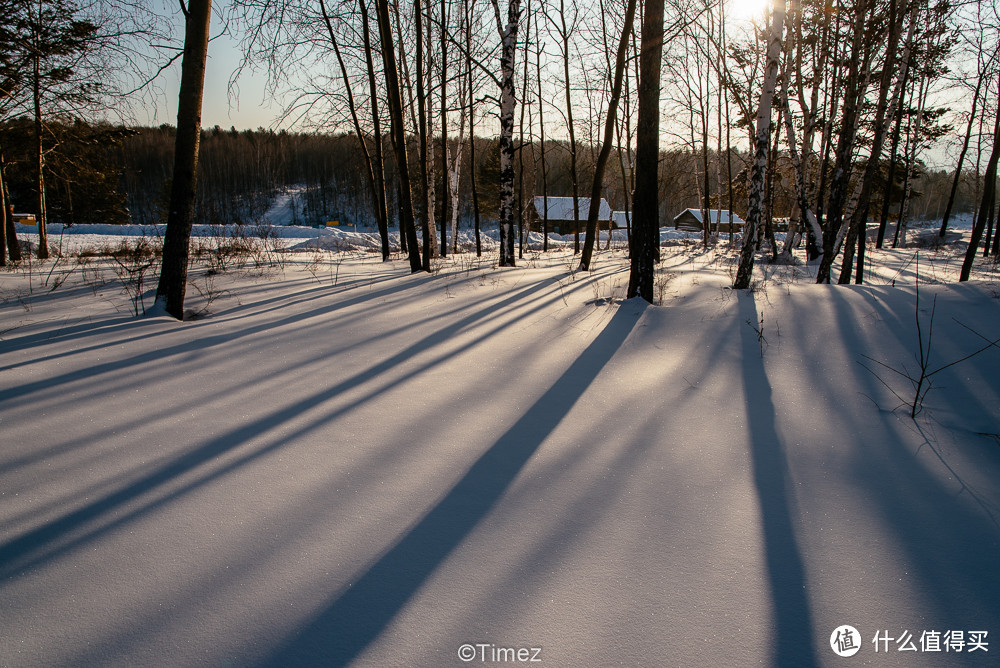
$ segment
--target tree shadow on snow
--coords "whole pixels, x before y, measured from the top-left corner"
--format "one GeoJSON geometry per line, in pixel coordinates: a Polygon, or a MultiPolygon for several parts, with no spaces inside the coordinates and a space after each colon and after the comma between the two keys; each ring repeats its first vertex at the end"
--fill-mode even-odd
{"type": "MultiPolygon", "coordinates": [[[[482,305],[393,355],[341,381],[293,403],[273,410],[188,450],[134,479],[123,481],[119,486],[24,533],[0,543],[0,579],[23,573],[69,553],[148,512],[234,471],[333,421],[358,405],[379,395],[455,355],[456,350],[444,350],[432,360],[404,374],[394,373],[400,365],[423,352],[437,349],[461,331],[488,320],[501,322],[480,338],[502,335],[507,326],[499,316],[505,310],[526,304],[533,311],[561,298],[552,292],[555,278],[527,284],[499,301],[482,305]],[[386,382],[359,399],[336,409],[281,437],[267,439],[266,434],[278,431],[282,425],[377,378],[384,378],[386,382]],[[232,452],[241,452],[235,460],[221,463],[219,457],[232,452]],[[180,479],[191,477],[177,488],[166,491],[180,479]]],[[[183,349],[197,345],[198,340],[181,342],[176,348],[183,349]]],[[[329,313],[340,308],[337,304],[323,307],[329,313]]],[[[144,353],[155,358],[158,352],[144,353]]]]}
{"type": "Polygon", "coordinates": [[[771,386],[766,374],[757,334],[750,325],[759,322],[754,296],[748,292],[740,292],[739,297],[739,321],[742,350],[742,373],[751,448],[751,462],[761,517],[768,579],[770,584],[775,628],[772,665],[805,667],[818,665],[813,645],[814,633],[808,597],[806,575],[794,528],[788,483],[788,469],[785,451],[777,433],[771,386]]]}
{"type": "Polygon", "coordinates": [[[471,466],[463,477],[418,522],[308,624],[287,640],[259,665],[266,666],[347,666],[376,639],[434,572],[491,511],[535,452],[563,419],[609,361],[632,330],[643,311],[642,305],[629,302],[618,310],[602,331],[539,400],[471,466]]]}

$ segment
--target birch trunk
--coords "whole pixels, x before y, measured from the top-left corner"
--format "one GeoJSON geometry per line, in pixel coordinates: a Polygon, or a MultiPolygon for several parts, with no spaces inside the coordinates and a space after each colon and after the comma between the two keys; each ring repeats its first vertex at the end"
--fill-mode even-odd
{"type": "Polygon", "coordinates": [[[506,24],[502,20],[498,0],[492,0],[498,30],[501,42],[501,66],[500,135],[499,139],[500,157],[499,229],[500,235],[500,250],[499,267],[515,267],[514,244],[514,186],[513,133],[515,122],[515,85],[514,81],[518,23],[520,16],[520,0],[509,0],[506,24]]]}
{"type": "Polygon", "coordinates": [[[765,80],[762,90],[757,114],[748,209],[748,217],[745,225],[739,265],[733,287],[737,289],[748,289],[751,280],[756,246],[755,242],[763,213],[764,183],[767,166],[770,141],[772,102],[775,89],[781,53],[785,13],[785,0],[775,0],[768,34],[768,45],[765,80]]]}

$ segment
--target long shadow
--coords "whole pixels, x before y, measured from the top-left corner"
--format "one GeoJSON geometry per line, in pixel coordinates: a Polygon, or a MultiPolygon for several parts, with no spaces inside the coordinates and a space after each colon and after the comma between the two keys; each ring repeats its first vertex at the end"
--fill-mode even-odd
{"type": "Polygon", "coordinates": [[[262,662],[261,666],[347,666],[375,640],[429,577],[468,536],[497,503],[530,458],[564,418],[626,339],[644,310],[642,306],[629,304],[619,309],[602,331],[539,400],[470,467],[467,472],[424,517],[310,623],[296,633],[262,662]]]}
{"type": "MultiPolygon", "coordinates": [[[[309,319],[323,316],[381,298],[399,294],[402,290],[411,289],[406,286],[391,285],[382,289],[359,294],[334,303],[324,303],[309,311],[293,313],[273,321],[255,319],[254,324],[236,331],[229,331],[190,338],[175,344],[142,352],[127,358],[113,360],[81,369],[69,371],[63,374],[25,382],[16,386],[0,389],[0,402],[34,393],[53,389],[63,384],[85,379],[91,380],[105,373],[123,370],[128,367],[139,366],[175,355],[194,351],[204,351],[215,346],[228,344],[236,340],[269,330],[275,330],[288,325],[298,325],[309,319]]],[[[133,321],[115,324],[115,329],[125,330],[132,328],[137,332],[126,340],[132,343],[161,336],[175,330],[159,327],[149,330],[149,321],[133,321]]],[[[109,344],[101,343],[85,348],[79,348],[36,359],[44,361],[107,348],[109,344]]],[[[0,370],[9,370],[23,364],[34,363],[30,362],[7,366],[0,370]]],[[[126,341],[117,341],[116,345],[126,341]]]]}
{"type": "MultiPolygon", "coordinates": [[[[1000,545],[1000,532],[991,511],[961,468],[952,468],[949,454],[935,444],[933,409],[935,405],[960,415],[981,414],[990,407],[958,378],[937,396],[931,395],[931,407],[915,421],[910,420],[908,407],[900,410],[879,408],[876,414],[887,437],[868,443],[855,464],[852,482],[874,516],[881,517],[883,526],[891,528],[900,566],[908,581],[918,582],[923,601],[918,609],[924,618],[988,627],[1000,618],[1000,578],[996,566],[1000,545]],[[924,442],[914,451],[904,432],[908,430],[924,442]],[[891,470],[871,464],[882,456],[891,462],[891,470]],[[962,503],[961,497],[969,497],[969,503],[962,503]]],[[[901,350],[917,345],[911,298],[907,300],[881,299],[877,306],[887,331],[878,333],[882,338],[895,337],[901,350]]],[[[842,340],[849,350],[864,351],[873,345],[850,326],[855,318],[850,292],[837,290],[832,293],[842,340]]],[[[886,397],[886,391],[872,373],[855,371],[855,385],[869,397],[886,397]]],[[[958,359],[963,344],[939,334],[934,343],[938,359],[958,359]]],[[[937,316],[942,320],[949,307],[967,314],[968,319],[987,311],[945,299],[937,316]]],[[[963,426],[946,428],[959,438],[975,437],[963,426]]],[[[968,332],[958,332],[970,347],[979,344],[968,332]]],[[[972,323],[978,331],[987,331],[988,317],[972,323]]],[[[961,371],[960,378],[978,371],[961,371]]]]}
{"type": "Polygon", "coordinates": [[[739,302],[743,381],[749,430],[753,475],[762,519],[766,563],[774,612],[775,640],[772,664],[778,666],[795,666],[800,668],[817,665],[814,647],[814,630],[808,598],[806,573],[795,535],[787,483],[788,470],[785,452],[775,426],[775,409],[757,335],[746,322],[757,324],[759,320],[753,295],[749,293],[739,293],[739,302]]]}
{"type": "MultiPolygon", "coordinates": [[[[527,285],[497,303],[492,303],[473,312],[445,328],[436,331],[386,359],[332,386],[294,403],[271,412],[207,442],[161,465],[129,484],[26,533],[0,544],[0,579],[12,576],[59,556],[115,526],[134,517],[139,511],[128,513],[103,527],[81,532],[83,527],[175,480],[204,466],[224,454],[235,450],[253,439],[354,388],[387,374],[419,353],[430,350],[446,342],[457,333],[509,307],[531,300],[533,295],[552,284],[552,278],[527,285]]],[[[215,478],[288,442],[292,435],[249,453],[197,482],[181,487],[186,490],[215,478]]],[[[349,409],[345,408],[327,415],[324,419],[295,433],[306,433],[349,409]]],[[[427,363],[436,365],[454,352],[427,363]]],[[[402,376],[391,379],[392,384],[402,383],[402,376]]],[[[497,334],[505,325],[499,325],[493,335],[497,334]]],[[[181,492],[176,491],[168,496],[172,498],[181,492]]]]}

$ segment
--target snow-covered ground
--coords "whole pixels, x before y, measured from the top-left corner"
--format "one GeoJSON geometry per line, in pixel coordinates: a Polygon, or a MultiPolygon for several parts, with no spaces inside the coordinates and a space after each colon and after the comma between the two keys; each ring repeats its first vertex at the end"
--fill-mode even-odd
{"type": "Polygon", "coordinates": [[[731,291],[732,251],[681,242],[664,248],[655,306],[622,300],[628,265],[621,251],[598,254],[594,272],[577,273],[571,251],[529,252],[516,269],[495,269],[492,256],[455,255],[430,274],[410,275],[402,257],[385,264],[369,250],[288,252],[279,269],[192,270],[187,302],[197,319],[136,318],[109,260],[67,258],[0,276],[0,666],[454,666],[470,665],[613,666],[997,666],[1000,644],[1000,349],[993,348],[936,374],[916,421],[900,403],[913,392],[898,371],[917,372],[918,320],[935,369],[981,348],[1000,331],[1000,275],[983,264],[972,283],[956,284],[959,247],[874,252],[867,286],[813,286],[809,267],[758,267],[754,292],[731,291]],[[830,637],[844,623],[861,631],[859,654],[843,659],[832,651],[830,637]]]}

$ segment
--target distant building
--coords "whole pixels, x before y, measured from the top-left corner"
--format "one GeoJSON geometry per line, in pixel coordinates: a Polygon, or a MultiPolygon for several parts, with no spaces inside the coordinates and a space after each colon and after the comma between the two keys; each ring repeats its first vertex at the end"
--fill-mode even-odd
{"type": "Polygon", "coordinates": [[[613,229],[631,229],[632,211],[613,211],[611,218],[611,224],[613,229]]]}
{"type": "MultiPolygon", "coordinates": [[[[534,230],[541,230],[546,211],[547,215],[548,232],[558,234],[570,234],[578,230],[585,231],[590,202],[590,197],[578,197],[579,219],[574,218],[573,197],[535,196],[528,206],[527,217],[528,222],[534,230]]],[[[611,209],[606,200],[601,198],[598,214],[598,224],[606,230],[612,215],[611,209]]]]}
{"type": "MultiPolygon", "coordinates": [[[[727,233],[731,231],[736,232],[742,231],[745,221],[736,214],[726,210],[713,209],[709,211],[710,229],[715,232],[717,224],[719,232],[727,233]]],[[[681,230],[701,232],[704,228],[702,209],[689,208],[674,217],[674,227],[681,230]]]]}

